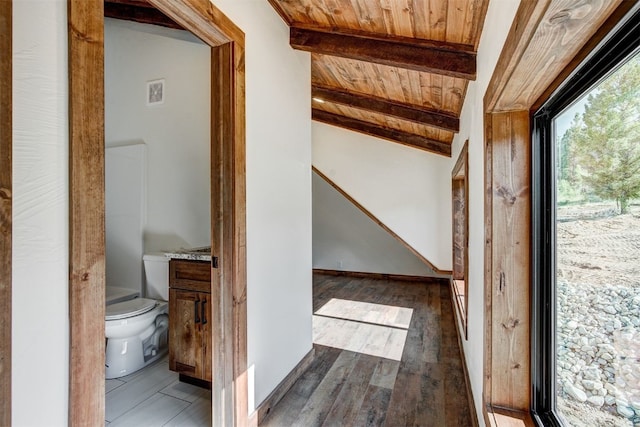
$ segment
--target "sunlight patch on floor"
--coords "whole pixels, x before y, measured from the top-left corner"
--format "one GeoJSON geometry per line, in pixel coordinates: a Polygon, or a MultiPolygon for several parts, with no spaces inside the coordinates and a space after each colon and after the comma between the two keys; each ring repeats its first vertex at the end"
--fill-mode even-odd
{"type": "Polygon", "coordinates": [[[316,312],[313,318],[313,343],[398,361],[401,359],[413,310],[408,308],[337,299],[332,299],[316,312]]]}

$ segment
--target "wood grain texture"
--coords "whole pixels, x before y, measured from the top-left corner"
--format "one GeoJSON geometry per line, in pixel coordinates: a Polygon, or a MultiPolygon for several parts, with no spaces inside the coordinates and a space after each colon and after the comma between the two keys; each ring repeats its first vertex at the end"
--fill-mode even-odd
{"type": "Polygon", "coordinates": [[[233,302],[233,319],[232,334],[234,342],[233,349],[235,416],[237,426],[247,425],[248,419],[249,391],[248,384],[247,315],[247,278],[246,245],[246,97],[245,70],[245,51],[244,38],[233,41],[233,60],[232,64],[233,76],[233,154],[233,205],[229,205],[229,215],[232,219],[233,229],[233,239],[226,244],[228,249],[233,248],[233,269],[229,284],[232,288],[233,302]]]}
{"type": "Polygon", "coordinates": [[[196,261],[172,259],[169,263],[169,286],[176,288],[210,293],[211,289],[211,264],[207,261],[196,261]]]}
{"type": "Polygon", "coordinates": [[[532,419],[528,411],[515,411],[491,406],[487,425],[491,427],[535,427],[536,425],[532,419]]]}
{"type": "Polygon", "coordinates": [[[102,0],[68,0],[69,90],[69,271],[70,362],[69,373],[69,424],[76,426],[95,426],[104,424],[105,408],[105,323],[105,234],[104,171],[104,20],[102,0]]]}
{"type": "Polygon", "coordinates": [[[484,96],[484,109],[486,113],[493,112],[498,102],[503,95],[504,90],[515,70],[519,65],[531,39],[535,33],[542,17],[547,10],[552,0],[542,0],[540,1],[522,1],[520,4],[497,63],[493,74],[484,96]]]}
{"type": "Polygon", "coordinates": [[[215,47],[212,51],[212,207],[212,247],[215,254],[220,254],[220,269],[212,269],[212,293],[214,315],[220,327],[213,328],[213,421],[213,425],[246,425],[248,420],[247,336],[246,277],[246,230],[245,219],[246,213],[245,168],[245,83],[244,46],[240,41],[215,47]]]}
{"type": "Polygon", "coordinates": [[[459,116],[468,84],[468,80],[405,69],[326,55],[312,54],[312,83],[322,86],[341,89],[356,93],[365,94],[398,102],[427,108],[459,116]]]}
{"type": "Polygon", "coordinates": [[[471,80],[475,80],[476,74],[476,53],[457,46],[426,43],[419,43],[412,39],[402,39],[392,38],[388,36],[380,37],[370,34],[329,31],[298,27],[290,27],[290,43],[293,48],[309,52],[341,57],[395,67],[471,80]]]}
{"type": "Polygon", "coordinates": [[[368,123],[392,130],[418,136],[436,142],[436,144],[450,147],[454,134],[452,131],[444,130],[412,121],[406,120],[389,115],[370,110],[333,103],[324,101],[324,103],[314,102],[314,110],[317,110],[368,123]]]}
{"type": "Polygon", "coordinates": [[[315,100],[321,100],[327,103],[339,104],[345,106],[355,108],[385,115],[398,119],[410,121],[418,124],[431,126],[452,132],[457,132],[459,129],[459,118],[451,114],[423,107],[397,102],[390,101],[386,99],[328,87],[312,85],[312,98],[315,100]]]}
{"type": "Polygon", "coordinates": [[[172,259],[169,263],[169,285],[170,289],[169,308],[169,369],[197,380],[211,384],[212,378],[212,335],[211,328],[219,326],[212,319],[211,291],[212,284],[211,275],[211,263],[202,261],[172,259]]]}
{"type": "Polygon", "coordinates": [[[289,25],[316,26],[327,29],[361,31],[395,36],[462,44],[472,46],[477,46],[488,3],[486,0],[357,0],[327,0],[323,1],[311,0],[292,1],[284,0],[268,0],[289,25]]]}
{"type": "Polygon", "coordinates": [[[637,6],[637,2],[631,1],[622,1],[615,10],[598,29],[596,33],[585,43],[582,46],[579,52],[571,59],[566,67],[557,75],[553,81],[542,93],[530,109],[535,112],[552,94],[576,69],[609,34],[633,8],[637,6]]]}
{"type": "MultiPolygon", "coordinates": [[[[348,116],[327,111],[332,106],[326,105],[322,109],[318,108],[312,108],[312,119],[324,123],[350,130],[366,134],[410,147],[450,157],[451,153],[451,146],[449,143],[437,140],[415,133],[411,133],[379,124],[354,118],[348,116]]],[[[336,109],[340,111],[346,108],[337,106],[336,109]]]]}
{"type": "Polygon", "coordinates": [[[244,33],[211,2],[207,0],[146,0],[152,5],[161,11],[167,16],[178,24],[198,37],[212,47],[215,47],[232,41],[244,46],[244,33]]]}
{"type": "Polygon", "coordinates": [[[314,274],[314,313],[333,299],[347,300],[408,308],[413,310],[402,358],[399,362],[340,349],[316,345],[316,358],[310,367],[292,387],[264,421],[263,426],[407,426],[411,425],[434,426],[473,426],[469,403],[466,398],[462,366],[448,284],[427,280],[422,283],[408,283],[391,280],[359,279],[314,274]]]}
{"type": "Polygon", "coordinates": [[[104,17],[125,20],[146,24],[156,25],[174,29],[184,29],[178,24],[156,9],[146,2],[126,0],[128,1],[118,0],[105,0],[104,7],[104,17]]]}
{"type": "Polygon", "coordinates": [[[272,408],[280,402],[280,401],[304,372],[310,367],[314,360],[315,354],[315,350],[313,347],[302,359],[296,366],[278,385],[258,407],[256,410],[257,416],[257,424],[261,424],[271,411],[272,408]]]}
{"type": "Polygon", "coordinates": [[[492,232],[488,237],[493,243],[491,286],[488,297],[492,300],[491,314],[492,322],[491,336],[492,346],[490,374],[492,378],[491,401],[493,405],[525,411],[530,407],[529,389],[530,385],[530,294],[529,290],[530,270],[530,150],[529,111],[507,113],[495,113],[490,115],[491,125],[492,162],[491,205],[493,225],[492,232]]]}
{"type": "Polygon", "coordinates": [[[197,299],[199,304],[198,292],[170,288],[170,298],[169,314],[170,321],[169,338],[169,369],[176,372],[196,378],[204,379],[204,371],[203,348],[202,343],[204,339],[195,321],[194,310],[199,313],[199,306],[195,305],[197,299]]]}
{"type": "Polygon", "coordinates": [[[12,0],[1,0],[0,5],[0,425],[5,426],[11,425],[11,365],[12,293],[12,0]]]}
{"type": "Polygon", "coordinates": [[[233,237],[233,218],[228,209],[233,209],[233,145],[223,141],[233,141],[233,53],[231,44],[224,44],[212,49],[212,125],[212,141],[211,145],[212,167],[212,192],[211,196],[212,210],[212,253],[219,256],[219,269],[212,269],[212,286],[212,297],[214,304],[213,316],[218,327],[213,329],[213,347],[216,349],[213,354],[213,387],[212,391],[213,411],[213,425],[235,425],[235,414],[232,394],[225,391],[232,389],[234,380],[233,347],[233,340],[230,334],[233,322],[233,286],[230,282],[234,271],[233,248],[229,248],[229,244],[233,237]],[[225,184],[225,179],[232,179],[225,184]]]}
{"type": "Polygon", "coordinates": [[[484,345],[483,358],[483,384],[482,399],[483,415],[486,424],[488,420],[487,408],[490,406],[492,397],[491,392],[492,388],[491,357],[493,349],[492,334],[492,294],[491,290],[493,285],[493,243],[491,237],[493,233],[493,215],[492,211],[493,203],[492,191],[493,185],[493,173],[492,156],[493,158],[492,143],[492,125],[491,114],[483,114],[484,128],[484,237],[484,272],[483,276],[484,280],[484,322],[483,341],[484,345]]]}
{"type": "Polygon", "coordinates": [[[324,180],[344,197],[393,237],[422,261],[425,265],[438,274],[450,275],[451,271],[439,269],[394,232],[390,229],[376,217],[353,198],[329,178],[322,172],[313,165],[312,169],[316,174],[324,180]]]}
{"type": "Polygon", "coordinates": [[[491,111],[509,111],[528,110],[562,72],[587,42],[617,8],[622,0],[603,1],[599,0],[591,0],[580,2],[569,0],[546,0],[537,2],[523,2],[518,10],[511,33],[508,37],[496,70],[485,96],[485,107],[491,111]]]}

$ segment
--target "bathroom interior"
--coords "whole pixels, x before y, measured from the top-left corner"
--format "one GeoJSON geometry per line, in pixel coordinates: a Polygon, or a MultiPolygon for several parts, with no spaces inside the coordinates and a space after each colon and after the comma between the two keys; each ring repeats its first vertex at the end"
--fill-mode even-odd
{"type": "MultiPolygon", "coordinates": [[[[130,424],[134,422],[149,424],[162,411],[165,420],[178,425],[186,420],[197,425],[199,417],[205,425],[210,414],[210,394],[205,382],[187,381],[190,377],[170,371],[168,359],[169,323],[169,254],[180,257],[179,253],[210,246],[210,48],[188,32],[106,18],[105,23],[106,277],[107,282],[105,332],[107,338],[105,375],[106,381],[106,425],[130,424]]],[[[204,298],[200,306],[202,322],[206,323],[204,298]]],[[[199,259],[204,261],[208,254],[206,249],[199,252],[199,259]]]]}

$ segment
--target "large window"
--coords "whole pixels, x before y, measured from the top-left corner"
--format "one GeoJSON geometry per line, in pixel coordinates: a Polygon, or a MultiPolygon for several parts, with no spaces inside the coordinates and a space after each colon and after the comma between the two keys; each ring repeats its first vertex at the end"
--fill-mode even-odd
{"type": "Polygon", "coordinates": [[[640,23],[637,14],[612,33],[605,43],[534,116],[533,190],[533,352],[532,357],[534,414],[539,424],[575,426],[640,426],[640,53],[640,23]]]}

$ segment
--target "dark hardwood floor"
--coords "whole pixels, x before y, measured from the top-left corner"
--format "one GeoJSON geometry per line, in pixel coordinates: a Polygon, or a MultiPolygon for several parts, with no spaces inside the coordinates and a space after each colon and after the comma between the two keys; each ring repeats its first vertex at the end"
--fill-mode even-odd
{"type": "Polygon", "coordinates": [[[388,426],[392,427],[413,426],[472,426],[471,417],[455,327],[449,288],[436,282],[415,283],[319,275],[314,275],[314,313],[332,299],[338,299],[409,308],[413,311],[401,360],[397,361],[331,347],[316,345],[316,356],[313,362],[261,424],[270,427],[299,426],[388,426]]]}

